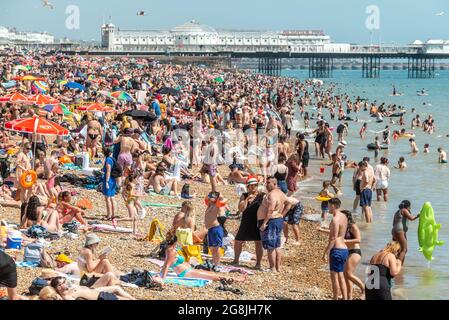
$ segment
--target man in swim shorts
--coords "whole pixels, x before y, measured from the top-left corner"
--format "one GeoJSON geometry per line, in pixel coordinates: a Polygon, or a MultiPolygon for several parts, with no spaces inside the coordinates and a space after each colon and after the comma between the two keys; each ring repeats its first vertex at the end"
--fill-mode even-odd
{"type": "Polygon", "coordinates": [[[345,265],[349,255],[348,249],[345,243],[344,237],[347,229],[348,222],[346,217],[340,210],[341,201],[337,198],[333,198],[329,200],[329,212],[334,216],[329,227],[329,238],[328,243],[323,255],[323,260],[326,261],[329,257],[329,264],[333,295],[334,300],[338,299],[339,288],[345,301],[348,297],[347,296],[346,284],[344,274],[345,265]]]}
{"type": "Polygon", "coordinates": [[[360,186],[360,206],[362,207],[362,211],[365,217],[366,223],[372,223],[372,212],[371,208],[372,196],[372,190],[375,184],[376,180],[373,173],[368,168],[368,164],[363,160],[360,167],[362,174],[360,186]]]}
{"type": "Polygon", "coordinates": [[[220,254],[219,250],[223,245],[224,231],[217,218],[220,217],[225,209],[226,208],[218,206],[218,202],[220,198],[220,193],[215,191],[211,191],[208,196],[208,206],[205,213],[204,224],[206,229],[208,229],[207,238],[207,244],[211,251],[214,265],[219,265],[220,261],[220,254]]]}
{"type": "Polygon", "coordinates": [[[266,179],[266,187],[268,194],[264,196],[263,200],[257,211],[257,221],[261,236],[262,244],[263,248],[267,250],[270,271],[274,271],[279,272],[281,263],[282,251],[281,235],[283,230],[283,211],[286,201],[286,195],[277,187],[277,179],[271,176],[266,179]]]}

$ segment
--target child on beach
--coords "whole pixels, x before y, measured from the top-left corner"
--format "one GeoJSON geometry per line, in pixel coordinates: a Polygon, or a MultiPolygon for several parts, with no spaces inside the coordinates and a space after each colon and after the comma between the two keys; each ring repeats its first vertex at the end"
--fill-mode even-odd
{"type": "Polygon", "coordinates": [[[137,186],[136,176],[132,174],[125,179],[123,193],[123,197],[129,214],[129,218],[114,219],[113,224],[115,228],[117,222],[122,221],[132,221],[133,227],[133,236],[138,237],[137,228],[137,223],[136,221],[138,212],[141,212],[141,215],[144,216],[142,213],[144,209],[141,204],[139,199],[139,195],[136,190],[137,186]]]}
{"type": "MultiPolygon", "coordinates": [[[[336,196],[328,190],[331,184],[330,181],[323,181],[323,189],[320,191],[319,196],[322,197],[329,198],[333,198],[336,196]]],[[[321,204],[321,217],[322,221],[325,221],[327,217],[329,210],[328,205],[328,201],[322,201],[321,204]]]]}

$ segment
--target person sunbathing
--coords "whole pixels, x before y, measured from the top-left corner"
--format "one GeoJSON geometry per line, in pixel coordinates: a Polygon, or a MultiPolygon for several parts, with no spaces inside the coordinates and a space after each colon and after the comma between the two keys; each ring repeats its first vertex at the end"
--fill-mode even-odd
{"type": "Polygon", "coordinates": [[[0,205],[4,207],[10,207],[19,208],[22,206],[21,205],[20,201],[16,201],[12,196],[12,193],[8,186],[5,184],[0,187],[0,205]]]}
{"type": "Polygon", "coordinates": [[[189,263],[185,261],[184,257],[178,254],[176,247],[177,243],[177,236],[172,236],[166,239],[167,247],[165,253],[165,262],[162,268],[159,276],[155,276],[154,279],[157,282],[162,284],[168,273],[171,267],[178,277],[194,278],[199,279],[203,279],[215,281],[223,281],[230,285],[233,282],[242,282],[246,280],[246,274],[242,277],[225,277],[217,273],[210,271],[205,270],[193,269],[189,263]]]}
{"type": "Polygon", "coordinates": [[[25,211],[22,217],[21,224],[21,228],[27,228],[34,225],[39,225],[46,228],[50,232],[54,232],[59,233],[63,231],[59,220],[59,216],[57,211],[51,208],[47,208],[43,205],[41,205],[39,198],[36,196],[32,196],[27,203],[25,211]]]}
{"type": "Polygon", "coordinates": [[[75,300],[79,299],[90,300],[136,300],[134,298],[121,288],[119,286],[97,287],[99,288],[92,289],[82,286],[70,286],[66,278],[62,277],[56,277],[52,279],[50,284],[52,288],[54,288],[57,294],[61,296],[63,300],[75,300]]]}
{"type": "Polygon", "coordinates": [[[170,180],[165,178],[165,168],[162,166],[158,166],[155,173],[153,177],[150,178],[150,183],[153,187],[154,192],[155,192],[162,195],[168,195],[172,194],[176,196],[178,195],[177,184],[177,183],[176,179],[172,179],[170,180]]]}
{"type": "Polygon", "coordinates": [[[74,218],[78,221],[88,229],[88,225],[86,221],[85,221],[83,217],[86,213],[85,211],[77,207],[70,204],[71,200],[71,195],[69,191],[64,191],[59,193],[58,198],[58,203],[56,209],[59,213],[61,223],[66,223],[71,222],[74,218]]]}

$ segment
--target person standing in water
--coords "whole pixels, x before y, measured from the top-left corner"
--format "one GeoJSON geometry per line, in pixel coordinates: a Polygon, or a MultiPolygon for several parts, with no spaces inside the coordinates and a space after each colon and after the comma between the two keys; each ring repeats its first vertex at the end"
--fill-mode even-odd
{"type": "Polygon", "coordinates": [[[340,290],[345,301],[348,298],[346,284],[344,274],[345,265],[349,254],[348,248],[344,239],[348,224],[348,220],[344,214],[340,210],[341,201],[337,198],[333,198],[329,200],[329,210],[333,217],[329,227],[329,237],[327,246],[323,254],[323,261],[325,261],[329,258],[330,273],[333,295],[333,299],[337,301],[339,290],[340,290]]]}
{"type": "Polygon", "coordinates": [[[419,214],[415,216],[412,216],[411,211],[411,204],[409,200],[404,200],[400,203],[399,208],[396,212],[393,219],[393,225],[392,234],[393,240],[399,242],[401,247],[400,254],[399,252],[398,258],[404,266],[405,256],[408,250],[407,240],[408,220],[413,221],[419,218],[419,214]]]}
{"type": "Polygon", "coordinates": [[[362,172],[361,176],[360,189],[360,206],[362,207],[362,211],[365,217],[366,223],[372,223],[372,211],[371,207],[372,197],[372,190],[375,184],[376,180],[373,173],[368,168],[367,164],[364,160],[360,167],[362,172]]]}
{"type": "Polygon", "coordinates": [[[390,170],[387,165],[388,165],[388,159],[384,157],[381,157],[380,162],[375,168],[375,177],[377,181],[376,185],[377,201],[380,201],[382,193],[383,193],[383,195],[384,201],[388,201],[388,185],[390,177],[390,170]]]}
{"type": "Polygon", "coordinates": [[[365,282],[365,296],[366,300],[392,300],[391,289],[391,279],[401,272],[402,263],[398,256],[401,250],[401,246],[397,241],[392,241],[387,244],[385,248],[380,251],[373,256],[370,262],[370,272],[365,282]]]}
{"type": "Polygon", "coordinates": [[[366,136],[367,125],[366,121],[362,126],[359,132],[360,138],[364,140],[366,136]]]}
{"type": "Polygon", "coordinates": [[[411,138],[409,140],[411,148],[411,153],[414,154],[418,153],[419,151],[419,150],[415,141],[415,139],[411,138]]]}
{"type": "Polygon", "coordinates": [[[441,148],[438,148],[439,157],[438,160],[439,163],[448,163],[447,158],[446,152],[440,147],[441,148]]]}

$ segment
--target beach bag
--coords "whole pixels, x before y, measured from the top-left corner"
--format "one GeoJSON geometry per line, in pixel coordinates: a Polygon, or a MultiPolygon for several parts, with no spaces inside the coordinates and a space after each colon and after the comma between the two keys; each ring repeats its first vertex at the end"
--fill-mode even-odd
{"type": "Polygon", "coordinates": [[[189,228],[178,228],[176,231],[176,236],[178,240],[179,243],[184,246],[193,245],[193,233],[191,229],[189,228]]]}
{"type": "Polygon", "coordinates": [[[181,195],[190,196],[190,184],[186,183],[185,183],[182,188],[181,195]]]}
{"type": "Polygon", "coordinates": [[[25,262],[29,262],[36,263],[40,265],[42,260],[42,257],[43,245],[39,243],[30,243],[25,247],[23,261],[25,262]]]}
{"type": "Polygon", "coordinates": [[[7,158],[0,158],[0,177],[4,179],[8,178],[10,174],[10,164],[7,158]]]}
{"type": "Polygon", "coordinates": [[[63,229],[71,233],[73,233],[77,234],[78,232],[78,225],[76,221],[70,221],[72,222],[65,223],[62,225],[63,229]]]}
{"type": "Polygon", "coordinates": [[[199,264],[202,264],[203,262],[201,255],[201,247],[198,245],[186,245],[188,246],[184,246],[177,252],[180,254],[184,257],[186,262],[189,262],[191,258],[195,257],[199,264]]]}
{"type": "Polygon", "coordinates": [[[31,286],[29,287],[29,291],[30,295],[39,295],[42,289],[46,286],[48,286],[48,281],[44,279],[38,277],[33,280],[31,286]]]}
{"type": "Polygon", "coordinates": [[[43,238],[47,236],[48,234],[48,233],[45,227],[38,225],[34,225],[30,227],[27,232],[30,238],[43,238]]]}
{"type": "Polygon", "coordinates": [[[123,169],[121,165],[116,161],[115,160],[112,168],[111,171],[111,175],[115,180],[123,175],[123,169]]]}
{"type": "Polygon", "coordinates": [[[153,219],[152,223],[151,221],[149,232],[147,237],[146,240],[154,242],[160,242],[166,239],[163,232],[165,228],[161,222],[157,219],[153,219]]]}

